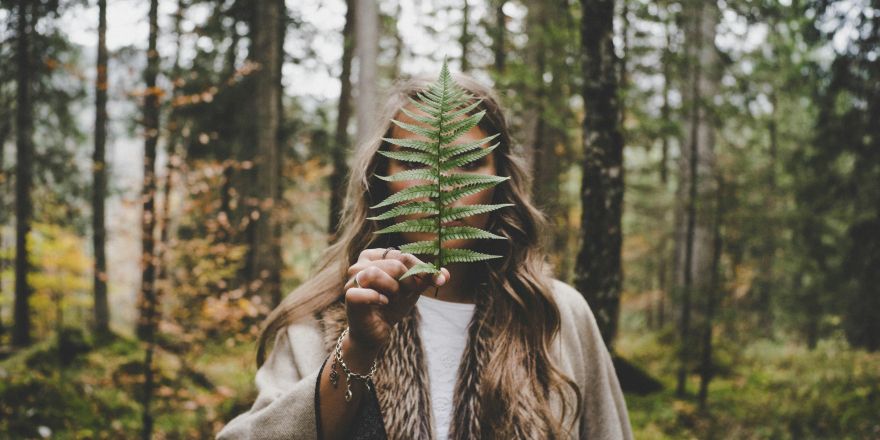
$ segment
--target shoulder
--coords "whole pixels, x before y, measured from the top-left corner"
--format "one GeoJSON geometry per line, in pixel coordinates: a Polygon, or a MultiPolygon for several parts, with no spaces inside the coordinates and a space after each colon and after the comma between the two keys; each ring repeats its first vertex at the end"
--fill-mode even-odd
{"type": "Polygon", "coordinates": [[[595,351],[605,346],[598,328],[595,317],[584,295],[574,287],[560,280],[553,278],[552,282],[554,298],[560,313],[560,325],[563,331],[572,331],[577,334],[581,345],[589,351],[595,351]]]}
{"type": "Polygon", "coordinates": [[[568,314],[573,318],[578,320],[595,321],[593,314],[583,294],[574,287],[565,282],[558,279],[552,278],[551,282],[553,293],[553,297],[556,302],[561,314],[568,314]]]}

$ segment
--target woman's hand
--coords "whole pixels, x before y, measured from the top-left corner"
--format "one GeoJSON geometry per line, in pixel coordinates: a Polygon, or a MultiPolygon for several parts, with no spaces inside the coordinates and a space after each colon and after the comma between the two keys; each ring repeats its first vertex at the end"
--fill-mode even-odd
{"type": "Polygon", "coordinates": [[[385,256],[386,249],[376,248],[362,251],[357,262],[348,269],[349,280],[345,285],[345,302],[350,331],[349,336],[350,342],[365,350],[377,352],[389,339],[393,326],[409,313],[423,291],[446,283],[450,276],[449,271],[443,267],[439,275],[425,274],[413,275],[401,281],[397,281],[408,269],[422,261],[413,255],[390,249],[385,256]]]}

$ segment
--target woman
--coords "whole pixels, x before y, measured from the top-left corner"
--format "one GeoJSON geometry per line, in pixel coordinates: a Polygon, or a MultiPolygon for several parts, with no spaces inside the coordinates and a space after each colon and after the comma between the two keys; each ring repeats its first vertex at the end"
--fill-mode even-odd
{"type": "Polygon", "coordinates": [[[396,280],[421,259],[395,249],[398,245],[431,238],[419,233],[373,234],[389,222],[366,219],[377,214],[368,209],[393,193],[418,182],[386,182],[376,178],[418,165],[387,158],[377,151],[397,149],[381,138],[418,138],[394,124],[390,120],[419,124],[400,111],[404,108],[417,112],[408,99],[429,85],[428,79],[402,81],[391,93],[375,135],[357,148],[338,234],[323,255],[314,276],[293,291],[269,317],[259,342],[256,384],[260,392],[252,408],[226,425],[217,438],[320,438],[465,439],[632,438],[625,404],[611,360],[587,303],[578,291],[550,276],[538,235],[546,229],[546,220],[529,199],[522,160],[514,151],[505,119],[493,92],[467,76],[456,76],[456,83],[483,101],[475,111],[487,111],[479,125],[457,140],[457,144],[497,134],[495,150],[479,161],[463,166],[461,171],[510,177],[499,185],[456,201],[456,205],[510,203],[506,208],[462,219],[463,223],[503,236],[506,240],[457,240],[444,243],[444,247],[470,248],[502,257],[477,263],[451,264],[435,276],[425,275],[396,280]]]}

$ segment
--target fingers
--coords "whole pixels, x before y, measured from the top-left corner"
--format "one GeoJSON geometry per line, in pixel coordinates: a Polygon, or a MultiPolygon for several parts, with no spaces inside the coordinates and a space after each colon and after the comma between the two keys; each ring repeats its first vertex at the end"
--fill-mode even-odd
{"type": "MultiPolygon", "coordinates": [[[[400,286],[396,278],[393,274],[400,271],[401,269],[394,264],[396,260],[390,260],[383,265],[387,267],[386,269],[381,268],[377,265],[370,266],[355,273],[356,281],[352,280],[352,284],[357,287],[373,289],[392,297],[397,295],[400,286]],[[392,274],[388,274],[390,270],[392,274]]],[[[396,263],[402,265],[398,260],[396,263]]]]}
{"type": "Polygon", "coordinates": [[[355,306],[364,305],[383,305],[388,304],[389,300],[388,297],[375,290],[366,288],[351,288],[346,291],[345,298],[346,304],[355,306]]]}
{"type": "MultiPolygon", "coordinates": [[[[381,284],[370,284],[370,288],[391,289],[391,285],[385,279],[377,273],[361,273],[372,267],[376,267],[386,274],[396,282],[402,275],[412,267],[424,262],[413,254],[405,253],[395,249],[374,248],[362,251],[357,262],[350,267],[348,271],[349,280],[346,284],[345,288],[357,287],[354,278],[357,274],[361,287],[367,287],[366,283],[376,280],[381,284]]],[[[408,292],[421,292],[429,288],[440,286],[449,281],[450,274],[447,268],[441,268],[440,274],[432,274],[426,273],[414,275],[398,283],[398,287],[394,288],[393,293],[403,288],[408,292]]]]}

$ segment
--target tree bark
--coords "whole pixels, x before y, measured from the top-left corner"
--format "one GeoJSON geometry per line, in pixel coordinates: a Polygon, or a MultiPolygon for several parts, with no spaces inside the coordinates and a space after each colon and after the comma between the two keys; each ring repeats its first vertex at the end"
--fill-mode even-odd
{"type": "Polygon", "coordinates": [[[471,38],[469,27],[469,0],[463,0],[463,17],[461,34],[459,41],[461,48],[461,72],[468,72],[470,68],[468,59],[470,42],[472,37],[471,38]]]}
{"type": "Polygon", "coordinates": [[[593,310],[605,343],[611,348],[617,327],[622,279],[621,258],[621,220],[624,184],[623,153],[624,142],[619,125],[616,64],[612,36],[613,32],[614,0],[581,0],[583,15],[581,26],[581,49],[583,53],[583,97],[585,108],[583,127],[583,145],[585,153],[582,184],[582,213],[581,228],[583,236],[575,267],[575,285],[586,297],[593,310]]]}
{"type": "Polygon", "coordinates": [[[691,318],[691,303],[695,294],[706,294],[711,287],[711,271],[714,242],[714,216],[715,186],[713,180],[715,164],[714,151],[714,128],[709,104],[716,91],[714,72],[715,60],[717,56],[714,42],[717,11],[712,5],[694,0],[686,4],[686,36],[689,86],[683,94],[689,106],[688,133],[680,163],[684,185],[688,192],[687,208],[685,218],[685,235],[684,264],[680,265],[682,272],[681,297],[679,366],[676,391],[679,396],[685,396],[687,375],[692,352],[690,336],[691,318]]]}
{"type": "Polygon", "coordinates": [[[356,109],[357,127],[357,138],[359,142],[368,137],[374,128],[377,100],[376,96],[377,76],[378,41],[378,14],[375,0],[357,0],[355,25],[356,29],[356,47],[358,62],[358,76],[356,109]]]}
{"type": "Polygon", "coordinates": [[[30,331],[30,308],[29,301],[32,290],[27,278],[30,271],[29,254],[27,244],[32,222],[32,203],[31,194],[33,174],[33,133],[32,82],[34,70],[31,61],[30,39],[35,18],[30,0],[18,0],[17,45],[17,65],[16,140],[16,229],[14,321],[12,344],[19,347],[29,346],[31,342],[30,331]]]}
{"type": "Polygon", "coordinates": [[[254,90],[251,98],[256,156],[252,173],[254,181],[250,206],[249,238],[250,242],[250,264],[247,278],[254,293],[263,297],[272,304],[279,304],[281,297],[280,286],[278,282],[281,264],[277,257],[280,244],[276,225],[278,219],[276,206],[279,202],[279,144],[280,110],[277,104],[281,92],[280,71],[280,20],[283,10],[283,0],[261,0],[254,2],[254,20],[251,26],[251,48],[248,58],[259,67],[253,75],[254,90]]]}
{"type": "Polygon", "coordinates": [[[331,242],[338,228],[341,214],[343,198],[345,194],[344,181],[348,171],[346,159],[346,153],[349,149],[348,127],[351,116],[351,95],[352,91],[351,72],[354,44],[354,29],[355,12],[354,7],[355,0],[346,0],[347,9],[343,31],[343,44],[342,69],[340,78],[341,88],[339,100],[334,143],[332,147],[332,156],[333,170],[329,180],[331,192],[330,213],[328,232],[331,236],[331,242]]]}
{"type": "Polygon", "coordinates": [[[147,89],[144,102],[144,128],[145,134],[142,231],[142,267],[141,314],[138,325],[138,335],[147,345],[144,364],[145,379],[144,383],[142,425],[142,439],[147,440],[152,437],[153,420],[150,407],[153,388],[153,379],[152,362],[157,321],[156,317],[159,306],[155,286],[155,272],[156,268],[154,250],[156,177],[155,172],[156,150],[159,132],[159,95],[156,83],[159,70],[159,58],[157,49],[158,27],[158,0],[151,0],[149,14],[149,29],[147,60],[147,65],[144,76],[147,89]]]}
{"type": "Polygon", "coordinates": [[[106,0],[99,0],[98,5],[99,11],[98,40],[95,93],[96,97],[95,132],[94,138],[93,169],[93,245],[95,257],[93,281],[94,289],[94,327],[95,335],[99,338],[106,338],[110,335],[109,322],[109,308],[107,294],[107,284],[105,210],[106,188],[107,187],[105,153],[107,115],[107,95],[108,81],[107,77],[108,55],[106,43],[107,20],[106,15],[107,7],[106,0]]]}
{"type": "Polygon", "coordinates": [[[495,0],[495,28],[493,34],[493,41],[494,67],[496,74],[503,74],[506,67],[506,55],[505,51],[506,31],[506,16],[503,10],[506,0],[495,0]]]}
{"type": "Polygon", "coordinates": [[[720,272],[720,260],[723,245],[721,231],[721,227],[724,215],[723,195],[724,189],[722,178],[718,176],[718,188],[716,200],[716,210],[713,235],[713,250],[709,289],[706,292],[706,304],[704,322],[702,348],[702,355],[700,371],[700,386],[698,394],[698,400],[701,409],[705,409],[707,403],[708,389],[713,375],[712,352],[713,324],[717,299],[721,291],[720,272]]]}

